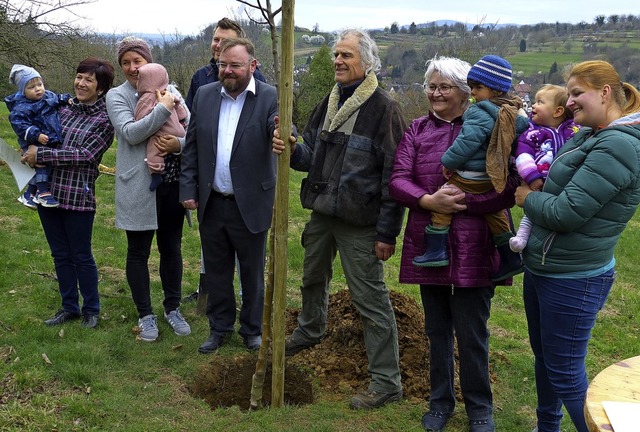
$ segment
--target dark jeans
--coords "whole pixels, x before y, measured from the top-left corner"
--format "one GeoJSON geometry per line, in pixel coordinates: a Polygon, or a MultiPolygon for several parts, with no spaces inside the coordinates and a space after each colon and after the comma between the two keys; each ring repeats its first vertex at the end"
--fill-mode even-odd
{"type": "Polygon", "coordinates": [[[420,285],[421,295],[425,316],[425,328],[429,341],[430,371],[431,392],[430,397],[430,410],[452,414],[455,405],[454,380],[454,333],[458,344],[460,383],[467,414],[470,420],[483,419],[492,416],[493,407],[489,373],[489,333],[487,322],[490,316],[491,300],[494,294],[494,287],[453,288],[449,286],[420,285]]]}
{"type": "Polygon", "coordinates": [[[128,243],[126,266],[126,277],[140,318],[153,313],[150,292],[150,281],[148,264],[153,238],[155,234],[160,258],[159,272],[164,294],[163,304],[165,312],[171,312],[179,307],[181,296],[181,287],[183,266],[181,251],[181,244],[185,210],[179,203],[178,192],[178,182],[161,183],[156,192],[158,229],[145,231],[126,231],[128,243]]]}
{"type": "Polygon", "coordinates": [[[37,206],[39,215],[52,254],[62,301],[62,307],[65,311],[76,314],[80,313],[98,315],[100,310],[98,287],[98,270],[92,252],[92,231],[95,214],[93,211],[77,211],[37,206]],[[78,288],[83,298],[83,306],[80,310],[78,288]]]}
{"type": "Polygon", "coordinates": [[[611,270],[597,277],[566,279],[551,278],[537,275],[525,270],[523,285],[523,292],[530,342],[535,358],[535,377],[538,400],[537,415],[539,432],[559,432],[562,416],[562,404],[564,404],[578,432],[587,432],[587,428],[584,415],[584,402],[588,385],[585,363],[588,344],[598,311],[603,307],[615,278],[614,270],[611,270]]]}
{"type": "Polygon", "coordinates": [[[47,165],[43,167],[35,167],[34,183],[36,183],[38,192],[49,192],[49,182],[51,174],[51,165],[47,165]]]}

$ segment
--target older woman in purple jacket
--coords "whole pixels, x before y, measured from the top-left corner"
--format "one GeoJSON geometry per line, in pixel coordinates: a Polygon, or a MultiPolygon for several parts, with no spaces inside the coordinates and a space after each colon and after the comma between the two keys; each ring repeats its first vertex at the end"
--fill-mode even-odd
{"type": "Polygon", "coordinates": [[[489,380],[488,347],[489,332],[487,325],[495,285],[490,276],[498,269],[499,257],[489,229],[482,215],[508,209],[514,205],[514,192],[519,183],[519,178],[513,170],[502,194],[491,192],[481,195],[466,194],[454,187],[440,188],[447,182],[442,173],[441,156],[450,147],[460,130],[462,122],[461,118],[469,103],[470,89],[466,82],[470,64],[454,58],[437,57],[429,61],[425,77],[425,88],[432,110],[425,116],[413,121],[398,146],[389,188],[391,196],[410,210],[404,237],[400,275],[400,283],[419,284],[425,316],[425,330],[430,342],[429,348],[431,393],[428,412],[422,417],[422,425],[428,431],[441,431],[454,411],[454,333],[458,342],[460,381],[471,432],[494,432],[492,393],[489,380]],[[451,263],[445,267],[426,268],[413,265],[411,260],[425,250],[424,227],[430,224],[432,212],[454,213],[448,238],[451,263]]]}

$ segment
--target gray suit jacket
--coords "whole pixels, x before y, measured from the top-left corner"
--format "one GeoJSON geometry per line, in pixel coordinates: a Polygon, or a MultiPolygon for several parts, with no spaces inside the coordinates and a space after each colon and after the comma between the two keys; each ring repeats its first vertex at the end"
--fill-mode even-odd
{"type": "MultiPolygon", "coordinates": [[[[270,227],[274,203],[276,179],[276,158],[272,151],[272,139],[275,126],[274,118],[277,114],[277,102],[276,89],[272,86],[256,80],[256,94],[248,92],[238,124],[232,148],[230,169],[236,202],[245,224],[252,234],[265,231],[270,227]]],[[[193,102],[191,116],[182,157],[180,183],[180,201],[195,199],[198,203],[198,220],[202,222],[207,203],[211,196],[213,180],[215,171],[222,83],[218,82],[201,86],[197,91],[193,102]]]]}

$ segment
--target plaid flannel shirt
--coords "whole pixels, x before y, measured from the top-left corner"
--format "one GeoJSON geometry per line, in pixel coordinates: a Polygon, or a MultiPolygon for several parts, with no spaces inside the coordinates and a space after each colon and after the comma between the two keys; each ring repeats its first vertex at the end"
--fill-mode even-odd
{"type": "Polygon", "coordinates": [[[102,97],[92,105],[79,104],[75,99],[73,105],[62,107],[59,112],[62,129],[63,142],[60,148],[37,147],[37,162],[52,165],[51,182],[51,192],[63,209],[79,211],[96,211],[95,182],[99,172],[98,167],[105,152],[112,144],[114,136],[114,130],[107,115],[105,98],[102,97]]]}

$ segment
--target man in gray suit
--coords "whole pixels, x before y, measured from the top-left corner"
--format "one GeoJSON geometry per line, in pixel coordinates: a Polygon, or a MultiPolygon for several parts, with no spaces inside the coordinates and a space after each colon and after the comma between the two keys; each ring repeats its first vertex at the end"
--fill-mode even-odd
{"type": "Polygon", "coordinates": [[[207,314],[210,326],[210,336],[199,348],[200,353],[211,353],[223,345],[234,331],[236,304],[233,283],[235,255],[238,257],[243,290],[239,333],[248,349],[257,350],[261,343],[261,336],[264,290],[264,272],[267,231],[270,227],[275,194],[276,174],[276,161],[271,149],[271,139],[275,126],[274,119],[277,113],[277,98],[275,88],[252,78],[257,62],[254,56],[254,47],[248,39],[232,38],[222,43],[219,61],[219,81],[199,87],[193,101],[191,119],[182,158],[180,182],[180,201],[186,209],[197,209],[205,268],[205,285],[208,292],[207,314]]]}

